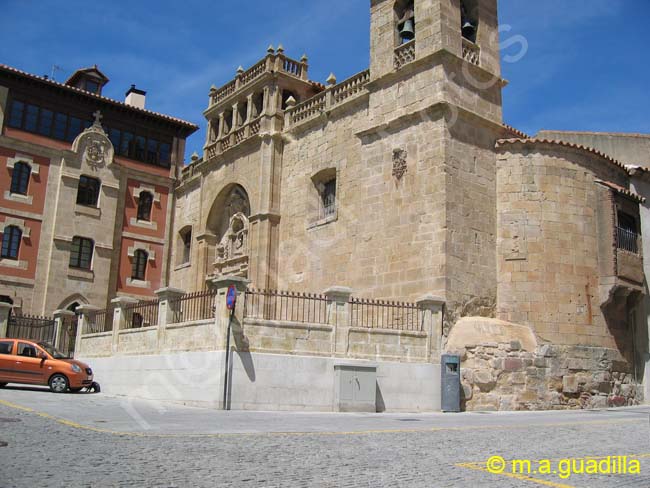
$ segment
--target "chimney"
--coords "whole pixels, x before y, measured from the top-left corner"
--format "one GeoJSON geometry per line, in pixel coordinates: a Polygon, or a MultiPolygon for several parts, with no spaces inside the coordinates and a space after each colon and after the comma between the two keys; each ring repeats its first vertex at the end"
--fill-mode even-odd
{"type": "Polygon", "coordinates": [[[130,88],[125,95],[125,104],[135,107],[143,109],[145,108],[145,104],[146,92],[137,88],[133,83],[130,88]]]}

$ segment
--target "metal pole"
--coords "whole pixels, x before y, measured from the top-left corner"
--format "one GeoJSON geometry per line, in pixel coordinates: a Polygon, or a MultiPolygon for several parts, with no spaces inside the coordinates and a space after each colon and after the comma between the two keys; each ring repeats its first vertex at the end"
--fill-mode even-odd
{"type": "Polygon", "coordinates": [[[228,367],[229,369],[230,341],[231,325],[232,321],[235,311],[235,306],[231,311],[228,323],[227,332],[226,355],[225,359],[224,388],[223,400],[224,402],[224,410],[229,410],[227,400],[228,380],[229,372],[228,367]]]}

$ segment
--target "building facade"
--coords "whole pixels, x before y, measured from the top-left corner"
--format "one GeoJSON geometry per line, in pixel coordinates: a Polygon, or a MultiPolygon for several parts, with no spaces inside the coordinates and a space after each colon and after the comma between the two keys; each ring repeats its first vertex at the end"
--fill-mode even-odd
{"type": "MultiPolygon", "coordinates": [[[[330,409],[345,368],[375,369],[371,395],[377,410],[434,410],[440,407],[440,353],[449,352],[461,355],[463,408],[496,410],[603,407],[643,402],[650,361],[642,232],[647,226],[647,137],[542,132],[533,138],[503,123],[497,0],[370,0],[370,68],[340,82],[332,74],[324,85],[308,79],[308,57],[289,58],[282,47],[269,47],[264,58],[220,88],[211,87],[205,115],[208,129],[203,154],[181,169],[182,140],[195,127],[132,108],[134,115],[166,127],[172,154],[170,168],[132,161],[126,129],[113,119],[114,101],[100,106],[108,139],[96,121],[55,159],[50,149],[27,151],[27,116],[14,122],[11,95],[2,139],[7,167],[15,168],[19,158],[48,176],[42,213],[8,212],[9,224],[25,233],[29,218],[39,222],[29,236],[47,235],[45,251],[31,267],[13,263],[13,293],[20,289],[42,310],[65,307],[83,289],[85,303],[105,308],[113,294],[146,297],[158,289],[154,319],[143,329],[124,318],[135,306],[118,303],[111,326],[80,331],[78,353],[93,363],[109,390],[147,397],[227,406],[222,378],[230,376],[231,402],[239,408],[330,409]],[[65,196],[81,186],[82,177],[101,179],[105,210],[71,203],[65,196]],[[231,371],[224,370],[231,316],[224,315],[226,283],[235,283],[246,300],[234,317],[231,371]],[[96,274],[70,265],[71,253],[84,258],[78,236],[94,241],[96,274]],[[147,222],[138,210],[145,191],[163,220],[147,222]],[[308,320],[286,310],[288,304],[313,304],[308,320]],[[105,142],[104,165],[96,164],[95,137],[105,142]],[[109,218],[112,242],[94,224],[109,218]],[[189,370],[197,380],[188,384],[181,372],[189,370]],[[133,279],[147,262],[144,279],[133,279]],[[401,309],[399,320],[383,316],[401,309]],[[41,281],[36,265],[48,270],[41,281]]],[[[105,77],[90,69],[71,78],[70,84],[100,89],[105,77]]],[[[79,92],[41,80],[50,89],[79,92]]],[[[5,242],[10,253],[15,230],[5,242]]]]}
{"type": "Polygon", "coordinates": [[[497,0],[371,0],[370,68],[341,83],[332,75],[324,86],[308,81],[308,58],[292,59],[270,46],[267,56],[220,88],[211,88],[207,110],[208,132],[203,157],[185,169],[176,191],[175,243],[170,284],[185,290],[201,290],[208,276],[235,275],[249,279],[254,288],[319,291],[336,284],[348,287],[364,298],[414,300],[428,293],[445,301],[443,347],[462,354],[466,408],[555,408],[638,401],[649,344],[633,330],[647,329],[646,321],[633,324],[641,298],[645,295],[639,207],[646,200],[631,188],[631,171],[613,153],[574,143],[562,136],[532,138],[503,124],[497,0]]]}
{"type": "Polygon", "coordinates": [[[172,226],[173,190],[177,176],[183,166],[185,138],[197,129],[193,124],[145,110],[145,93],[132,86],[122,103],[102,96],[102,89],[109,79],[96,67],[78,70],[63,84],[2,65],[0,71],[0,228],[2,234],[2,257],[0,261],[0,295],[3,301],[13,304],[14,313],[48,315],[58,309],[74,310],[76,306],[91,303],[104,307],[114,296],[152,297],[154,291],[166,283],[170,248],[168,241],[172,226]]]}

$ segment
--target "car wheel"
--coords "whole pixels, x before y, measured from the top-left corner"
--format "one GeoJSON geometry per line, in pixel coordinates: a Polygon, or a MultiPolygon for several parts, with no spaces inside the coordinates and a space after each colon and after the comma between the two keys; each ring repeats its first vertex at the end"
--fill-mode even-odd
{"type": "Polygon", "coordinates": [[[68,385],[68,380],[64,375],[60,374],[55,374],[50,378],[49,382],[49,386],[52,392],[57,393],[61,393],[65,392],[68,388],[69,384],[68,385]]]}
{"type": "Polygon", "coordinates": [[[77,393],[81,391],[83,387],[74,388],[70,387],[69,390],[72,393],[77,393]]]}
{"type": "Polygon", "coordinates": [[[4,388],[7,384],[8,383],[0,383],[0,388],[4,388]]]}

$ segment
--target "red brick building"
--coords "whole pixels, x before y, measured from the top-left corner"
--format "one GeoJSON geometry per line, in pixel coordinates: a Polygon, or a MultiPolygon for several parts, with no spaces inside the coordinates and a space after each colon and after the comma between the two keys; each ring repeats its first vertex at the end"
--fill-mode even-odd
{"type": "Polygon", "coordinates": [[[0,234],[2,241],[0,260],[0,301],[10,302],[23,313],[43,314],[80,304],[104,305],[120,294],[144,299],[153,296],[153,291],[167,284],[173,210],[172,192],[184,163],[185,139],[199,128],[195,124],[144,109],[146,93],[132,85],[122,102],[102,96],[102,89],[109,80],[96,66],[76,71],[64,84],[0,64],[0,234]]]}

